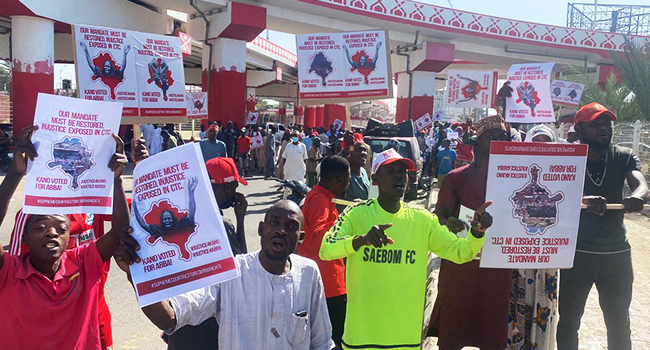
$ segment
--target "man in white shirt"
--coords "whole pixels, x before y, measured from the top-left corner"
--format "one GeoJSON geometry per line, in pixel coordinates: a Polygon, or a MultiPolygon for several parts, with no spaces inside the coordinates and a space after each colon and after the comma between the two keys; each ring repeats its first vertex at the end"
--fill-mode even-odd
{"type": "MultiPolygon", "coordinates": [[[[263,221],[259,224],[258,231],[261,237],[261,251],[235,256],[236,265],[241,274],[239,278],[177,296],[143,308],[143,312],[158,327],[170,334],[184,325],[197,325],[211,317],[216,317],[219,324],[219,349],[312,350],[328,350],[334,347],[331,337],[331,327],[321,277],[316,263],[311,260],[292,254],[304,236],[303,226],[304,218],[299,207],[291,201],[280,201],[268,210],[263,221]]],[[[115,254],[116,262],[130,279],[128,265],[141,260],[137,255],[138,244],[130,235],[124,237],[122,245],[115,254]]]]}
{"type": "Polygon", "coordinates": [[[306,147],[303,143],[299,141],[299,132],[295,129],[291,135],[291,143],[288,144],[282,156],[284,163],[284,170],[285,180],[289,180],[304,181],[306,173],[306,165],[305,161],[308,159],[308,155],[306,147]]]}
{"type": "Polygon", "coordinates": [[[145,140],[145,144],[148,150],[150,155],[154,155],[158,153],[162,152],[162,148],[163,140],[161,133],[162,129],[159,128],[157,124],[146,124],[142,126],[142,130],[143,136],[145,140]]]}

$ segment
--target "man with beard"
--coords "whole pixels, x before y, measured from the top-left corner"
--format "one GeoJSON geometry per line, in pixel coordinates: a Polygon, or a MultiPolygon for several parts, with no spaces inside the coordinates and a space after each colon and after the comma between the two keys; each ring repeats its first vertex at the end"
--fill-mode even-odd
{"type": "MultiPolygon", "coordinates": [[[[300,209],[294,202],[284,200],[274,205],[267,211],[263,222],[259,223],[258,232],[261,237],[261,251],[235,256],[235,263],[241,274],[238,278],[183,294],[143,308],[145,315],[158,327],[167,333],[171,333],[186,325],[197,325],[211,317],[216,317],[219,324],[219,349],[227,349],[330,350],[334,345],[331,339],[331,327],[320,274],[316,263],[311,260],[292,254],[304,236],[303,226],[304,218],[300,209]]],[[[116,262],[130,280],[129,264],[141,261],[136,252],[139,248],[135,239],[130,235],[123,238],[123,243],[115,255],[116,262]]]]}
{"type": "MultiPolygon", "coordinates": [[[[209,175],[214,196],[221,213],[226,232],[233,254],[247,254],[244,220],[248,204],[244,195],[236,191],[239,184],[247,186],[248,182],[240,176],[232,158],[218,157],[206,161],[206,169],[209,175]],[[230,208],[233,207],[237,223],[237,227],[228,219],[223,216],[223,210],[230,208]]],[[[168,343],[167,350],[212,350],[218,348],[218,339],[219,327],[215,318],[210,317],[198,325],[189,325],[179,328],[171,335],[163,334],[163,339],[168,343]]]]}
{"type": "Polygon", "coordinates": [[[427,255],[429,251],[457,263],[472,261],[484,243],[484,232],[492,224],[492,218],[485,210],[492,202],[486,203],[477,208],[469,235],[465,238],[459,238],[451,232],[461,232],[465,225],[457,219],[448,221],[446,227],[440,224],[437,217],[425,210],[415,208],[401,201],[408,184],[407,170],[416,170],[413,161],[403,157],[392,148],[378,154],[373,163],[372,181],[378,185],[378,198],[359,202],[347,207],[323,239],[319,254],[320,259],[328,261],[346,258],[346,271],[347,305],[342,343],[344,349],[403,349],[420,348],[421,340],[427,269],[427,255]]]}
{"type": "Polygon", "coordinates": [[[611,145],[612,131],[612,121],[617,120],[614,114],[598,103],[591,103],[581,108],[575,115],[575,128],[581,144],[588,144],[587,174],[585,178],[583,204],[588,204],[588,209],[581,211],[576,251],[573,268],[560,271],[561,285],[559,300],[559,319],[557,338],[558,350],[578,349],[578,331],[588,295],[594,283],[598,290],[600,306],[603,312],[606,326],[609,349],[631,349],[629,307],[632,296],[633,273],[631,257],[631,248],[626,236],[626,229],[624,223],[624,213],[641,211],[650,198],[650,193],[645,179],[640,170],[641,165],[639,159],[631,149],[611,145]],[[625,210],[606,210],[607,203],[622,203],[625,210]],[[623,198],[622,191],[626,180],[632,192],[630,196],[623,198]]]}

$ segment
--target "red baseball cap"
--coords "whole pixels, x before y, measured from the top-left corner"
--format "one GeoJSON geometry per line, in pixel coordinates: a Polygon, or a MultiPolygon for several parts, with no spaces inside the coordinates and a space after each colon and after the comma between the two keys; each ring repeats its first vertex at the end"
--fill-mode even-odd
{"type": "Polygon", "coordinates": [[[211,159],[206,162],[206,168],[209,175],[211,179],[211,183],[216,184],[222,184],[230,182],[237,181],[243,185],[248,185],[247,181],[239,175],[237,168],[232,158],[222,157],[217,157],[211,159]]]}
{"type": "Polygon", "coordinates": [[[372,165],[372,172],[373,174],[377,173],[379,167],[383,165],[387,165],[397,161],[402,161],[406,166],[408,171],[417,171],[415,164],[412,160],[403,157],[396,151],[392,148],[390,148],[378,154],[375,158],[372,165]]]}
{"type": "Polygon", "coordinates": [[[577,124],[581,122],[585,122],[589,123],[598,118],[599,116],[604,115],[608,116],[612,121],[616,121],[617,119],[616,115],[612,112],[602,105],[596,102],[593,102],[584,106],[577,111],[574,120],[574,124],[577,124]]]}

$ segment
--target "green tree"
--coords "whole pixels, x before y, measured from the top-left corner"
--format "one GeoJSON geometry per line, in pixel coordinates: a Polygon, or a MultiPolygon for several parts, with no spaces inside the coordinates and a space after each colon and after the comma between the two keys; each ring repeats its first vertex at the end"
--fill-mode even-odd
{"type": "Polygon", "coordinates": [[[650,54],[650,42],[646,41],[645,45],[637,45],[626,37],[626,45],[623,54],[615,53],[611,54],[612,59],[617,68],[622,72],[626,86],[634,93],[634,100],[639,109],[640,113],[638,119],[643,120],[650,120],[650,59],[647,54],[650,54]]]}
{"type": "Polygon", "coordinates": [[[269,102],[263,99],[261,99],[256,103],[256,105],[255,107],[257,111],[264,111],[270,109],[272,106],[267,103],[269,102]]]}

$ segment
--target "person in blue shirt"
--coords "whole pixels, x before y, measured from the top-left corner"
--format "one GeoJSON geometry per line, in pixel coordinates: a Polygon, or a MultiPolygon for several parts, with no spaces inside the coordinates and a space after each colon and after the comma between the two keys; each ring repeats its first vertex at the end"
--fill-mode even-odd
{"type": "Polygon", "coordinates": [[[455,150],[449,148],[451,143],[449,139],[444,139],[441,144],[444,149],[438,152],[435,167],[437,171],[438,187],[440,188],[445,177],[449,172],[455,168],[455,163],[457,156],[455,150]]]}
{"type": "Polygon", "coordinates": [[[226,157],[226,146],[224,142],[217,140],[217,126],[211,125],[206,132],[207,138],[203,140],[199,141],[199,143],[204,160],[206,162],[211,159],[217,157],[226,157]]]}

